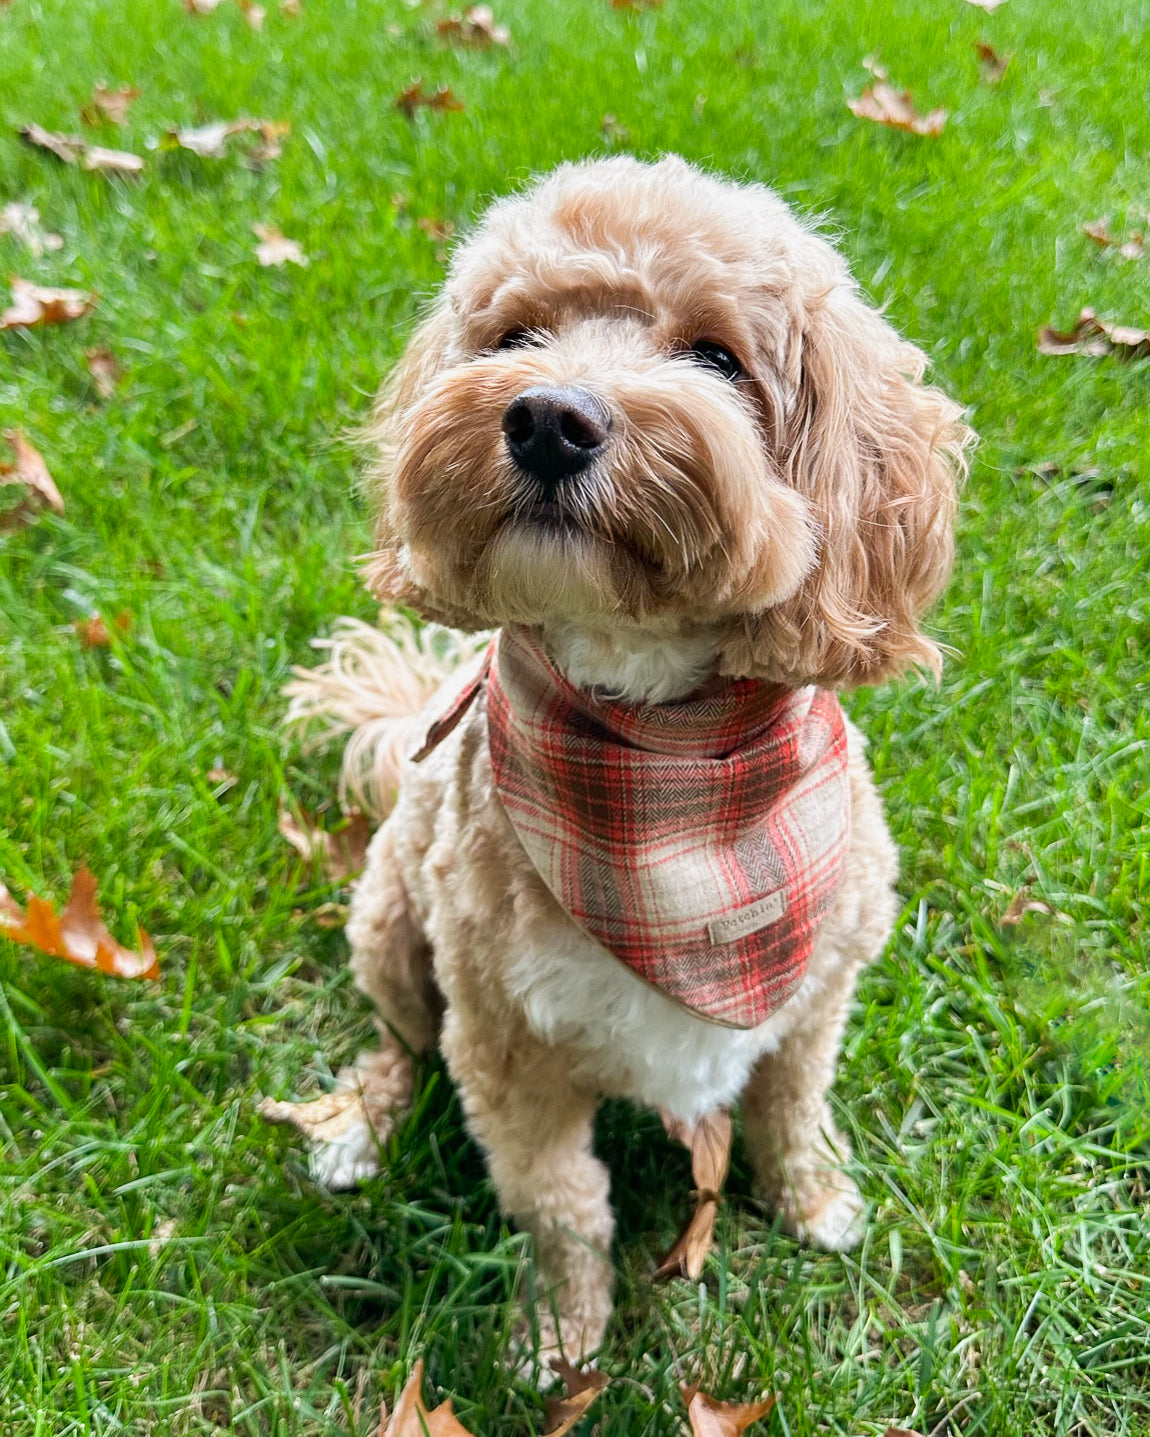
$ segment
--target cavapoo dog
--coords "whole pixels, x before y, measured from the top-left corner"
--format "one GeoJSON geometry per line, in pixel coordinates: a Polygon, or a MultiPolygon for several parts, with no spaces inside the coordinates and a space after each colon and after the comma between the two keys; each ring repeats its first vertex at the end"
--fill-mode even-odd
{"type": "MultiPolygon", "coordinates": [[[[549,1293],[538,1314],[543,1346],[576,1359],[600,1345],[611,1309],[613,1224],[606,1169],[591,1151],[592,1117],[604,1094],[658,1109],[680,1133],[738,1101],[755,1178],[790,1233],[829,1250],[857,1242],[864,1211],[827,1098],[859,969],[882,950],[894,922],[896,859],[858,736],[833,692],[940,662],[917,620],[948,578],[956,493],[969,435],[956,404],[921,381],[926,361],[861,296],[838,252],[765,187],[724,182],[672,157],[653,164],[614,158],[564,165],[517,196],[498,201],[454,255],[446,282],[378,402],[371,428],[380,519],[367,578],[378,597],[458,630],[496,630],[483,653],[447,659],[361,627],[346,627],[326,666],[297,681],[293,712],[353,731],[347,770],[385,816],[355,889],[348,928],[354,977],[378,1007],[380,1039],[304,1121],[319,1179],[339,1187],[367,1177],[411,1094],[411,1058],[438,1040],[505,1213],[530,1234],[549,1293]]],[[[268,1117],[298,1121],[298,1106],[266,1103],[268,1117]]]]}

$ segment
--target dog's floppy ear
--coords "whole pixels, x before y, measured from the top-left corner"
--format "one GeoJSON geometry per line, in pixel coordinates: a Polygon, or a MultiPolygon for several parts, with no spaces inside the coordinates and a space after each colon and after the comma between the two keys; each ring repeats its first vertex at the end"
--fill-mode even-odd
{"type": "Polygon", "coordinates": [[[427,618],[456,628],[476,628],[476,622],[465,614],[438,608],[410,571],[410,563],[396,523],[396,502],[391,481],[396,455],[410,411],[439,369],[450,362],[456,320],[449,302],[441,297],[434,308],[421,320],[393,371],[382,387],[361,436],[368,458],[364,481],[375,511],[375,550],[363,561],[362,572],[367,589],[384,604],[400,604],[427,618]]]}
{"type": "Polygon", "coordinates": [[[819,538],[819,557],[798,592],[777,607],[733,619],[723,637],[721,664],[725,673],[839,688],[874,683],[915,664],[937,674],[941,652],[918,627],[918,617],[943,588],[951,566],[957,486],[966,469],[964,451],[974,436],[962,421],[960,408],[937,389],[922,384],[926,356],[904,341],[861,297],[843,269],[832,283],[803,304],[797,323],[785,411],[775,431],[776,458],[789,483],[807,500],[819,538]]]}

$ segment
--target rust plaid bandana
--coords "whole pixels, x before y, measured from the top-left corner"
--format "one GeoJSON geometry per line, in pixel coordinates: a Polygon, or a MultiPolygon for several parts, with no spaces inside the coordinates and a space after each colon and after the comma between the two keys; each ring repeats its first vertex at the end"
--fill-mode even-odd
{"type": "Polygon", "coordinates": [[[846,736],[842,711],[834,695],[811,686],[794,691],[750,680],[736,680],[682,702],[646,705],[604,700],[568,684],[527,629],[504,629],[490,645],[485,669],[433,730],[429,746],[452,727],[486,679],[489,746],[497,791],[528,857],[555,898],[576,923],[640,977],[682,1005],[715,1022],[744,1029],[758,1025],[791,996],[802,980],[818,929],[841,878],[847,846],[849,813],[846,736]]]}

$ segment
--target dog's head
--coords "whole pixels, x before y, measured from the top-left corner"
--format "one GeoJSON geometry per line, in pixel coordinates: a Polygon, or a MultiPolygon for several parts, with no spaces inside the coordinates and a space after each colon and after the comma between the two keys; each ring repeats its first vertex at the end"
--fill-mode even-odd
{"type": "Polygon", "coordinates": [[[446,284],[378,403],[370,435],[379,454],[380,525],[368,579],[378,593],[463,628],[562,620],[635,626],[705,625],[717,634],[721,670],[734,675],[836,686],[874,682],[912,663],[937,668],[938,651],[916,622],[948,577],[956,482],[969,436],[956,405],[921,381],[926,361],[862,299],[839,254],[764,187],[726,184],[672,157],[652,165],[616,158],[563,166],[522,195],[498,202],[454,257],[446,284]]]}

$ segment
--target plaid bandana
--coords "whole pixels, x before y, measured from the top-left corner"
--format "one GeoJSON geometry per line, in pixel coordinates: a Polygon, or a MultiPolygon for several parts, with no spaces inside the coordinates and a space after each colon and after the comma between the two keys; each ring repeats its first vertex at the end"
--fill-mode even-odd
{"type": "Polygon", "coordinates": [[[530,629],[504,629],[492,642],[483,671],[432,729],[420,758],[451,729],[486,682],[489,747],[498,794],[527,855],[554,897],[575,922],[647,983],[706,1019],[737,1028],[754,1028],[785,1002],[799,986],[823,917],[840,882],[846,854],[849,814],[845,724],[835,695],[812,687],[793,691],[751,680],[735,680],[681,702],[646,705],[604,700],[572,686],[547,658],[530,629]]]}

